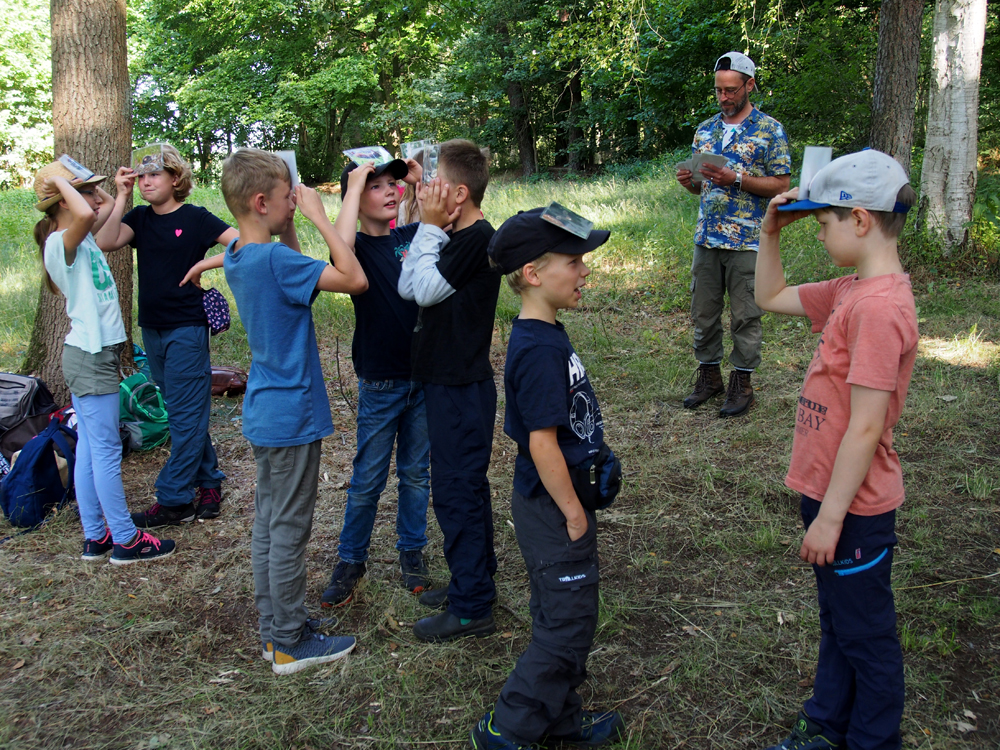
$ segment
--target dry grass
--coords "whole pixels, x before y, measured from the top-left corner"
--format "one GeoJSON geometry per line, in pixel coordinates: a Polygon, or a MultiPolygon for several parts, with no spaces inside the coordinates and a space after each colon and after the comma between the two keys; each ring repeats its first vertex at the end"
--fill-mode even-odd
{"type": "MultiPolygon", "coordinates": [[[[666,208],[679,198],[659,182],[621,187],[606,215],[615,239],[601,252],[583,310],[563,316],[572,339],[592,375],[612,444],[627,466],[627,485],[617,504],[599,516],[603,612],[583,694],[587,706],[618,706],[628,720],[627,748],[757,748],[777,742],[811,689],[819,627],[812,573],[796,556],[802,532],[795,498],[782,482],[790,448],[794,401],[816,340],[796,319],[765,318],[765,363],[755,378],[759,404],[748,418],[721,422],[710,408],[692,412],[680,408],[693,369],[686,306],[691,208],[666,208]]],[[[492,638],[432,646],[415,641],[408,626],[422,614],[416,600],[397,587],[392,487],[386,491],[373,540],[372,561],[356,602],[342,612],[339,631],[358,635],[359,648],[345,661],[293,677],[275,678],[259,656],[249,563],[254,465],[240,432],[238,402],[217,400],[211,426],[228,479],[221,518],[172,530],[180,549],[173,559],[141,568],[86,567],[79,559],[79,523],[72,512],[0,548],[6,578],[0,588],[0,746],[17,748],[463,748],[469,728],[495,696],[530,636],[526,579],[509,520],[512,444],[502,433],[502,397],[490,474],[494,490],[500,629],[492,638]]],[[[894,579],[908,685],[903,727],[905,748],[996,748],[1000,739],[1000,575],[1000,472],[997,396],[1000,371],[1000,286],[977,282],[939,283],[933,292],[918,287],[923,342],[897,438],[909,496],[900,513],[894,579]]],[[[319,500],[309,552],[309,604],[315,607],[334,563],[354,447],[354,418],[336,379],[336,336],[346,396],[355,395],[349,359],[350,308],[331,296],[316,312],[337,433],[325,441],[319,500]]],[[[148,504],[165,449],[125,461],[126,486],[134,509],[148,504]]],[[[795,282],[826,274],[822,253],[804,228],[790,248],[795,282]]],[[[514,300],[503,293],[494,352],[498,383],[514,300]]],[[[504,188],[502,211],[542,202],[530,186],[504,188]]],[[[431,522],[430,565],[443,583],[447,576],[437,526],[431,522]]],[[[238,341],[219,343],[225,361],[243,361],[238,341]]],[[[599,193],[579,198],[598,213],[599,193]]]]}

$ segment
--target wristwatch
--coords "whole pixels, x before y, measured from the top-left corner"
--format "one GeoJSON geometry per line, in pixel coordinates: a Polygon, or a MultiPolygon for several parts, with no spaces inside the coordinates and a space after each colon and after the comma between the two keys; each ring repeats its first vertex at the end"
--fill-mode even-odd
{"type": "Polygon", "coordinates": [[[736,172],[736,176],[735,180],[733,184],[737,190],[742,190],[742,180],[743,174],[740,172],[736,172]]]}

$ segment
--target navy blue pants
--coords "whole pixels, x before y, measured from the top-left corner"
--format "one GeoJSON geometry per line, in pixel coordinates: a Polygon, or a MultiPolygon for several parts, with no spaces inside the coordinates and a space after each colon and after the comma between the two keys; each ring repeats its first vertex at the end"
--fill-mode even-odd
{"type": "Polygon", "coordinates": [[[495,383],[491,379],[460,386],[424,384],[424,393],[431,450],[430,466],[433,509],[444,538],[444,552],[451,574],[448,611],[459,618],[480,619],[489,615],[495,594],[494,577],[497,567],[493,541],[494,536],[490,490],[487,474],[492,448],[497,399],[495,383]]]}
{"type": "MultiPolygon", "coordinates": [[[[904,682],[902,654],[896,630],[896,615],[890,581],[894,545],[898,542],[894,530],[895,511],[874,516],[847,514],[836,550],[836,560],[832,565],[814,566],[817,582],[821,636],[813,696],[805,703],[804,712],[823,729],[824,737],[851,750],[899,750],[901,744],[900,725],[904,702],[904,682]]],[[[819,512],[820,503],[803,495],[801,503],[802,518],[807,529],[819,512]]]]}

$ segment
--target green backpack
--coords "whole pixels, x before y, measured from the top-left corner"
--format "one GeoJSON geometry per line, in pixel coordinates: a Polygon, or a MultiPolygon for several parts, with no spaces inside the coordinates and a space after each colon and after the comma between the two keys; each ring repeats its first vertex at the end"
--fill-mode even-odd
{"type": "Polygon", "coordinates": [[[158,386],[140,371],[120,383],[120,427],[128,432],[129,447],[133,450],[148,450],[164,444],[169,438],[168,418],[164,400],[158,386]]]}

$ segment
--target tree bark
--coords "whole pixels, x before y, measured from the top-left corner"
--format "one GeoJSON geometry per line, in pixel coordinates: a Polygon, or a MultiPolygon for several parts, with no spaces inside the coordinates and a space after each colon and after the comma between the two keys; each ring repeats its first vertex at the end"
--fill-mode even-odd
{"type": "Polygon", "coordinates": [[[892,155],[909,174],[914,135],[915,108],[919,68],[920,46],[924,0],[883,0],[880,11],[878,45],[874,78],[870,147],[892,155]]]}
{"type": "Polygon", "coordinates": [[[518,149],[522,172],[522,176],[527,177],[537,172],[537,158],[534,139],[531,127],[527,103],[522,84],[518,81],[508,81],[507,91],[512,120],[518,145],[518,149]]]}
{"type": "Polygon", "coordinates": [[[929,95],[928,120],[924,159],[921,177],[920,219],[927,227],[941,234],[946,255],[967,241],[967,224],[971,221],[977,181],[978,94],[986,15],[986,0],[937,0],[934,18],[931,85],[929,95]]]}
{"type": "Polygon", "coordinates": [[[587,165],[583,135],[583,130],[579,123],[582,100],[581,70],[578,66],[574,73],[568,78],[567,85],[569,100],[569,108],[566,114],[565,126],[567,138],[567,165],[570,172],[578,172],[583,167],[587,165]]]}
{"type": "MultiPolygon", "coordinates": [[[[131,164],[131,99],[126,53],[126,0],[51,0],[54,152],[56,156],[66,153],[98,174],[113,175],[119,166],[131,164]]],[[[64,297],[49,293],[42,283],[31,340],[21,370],[42,377],[59,403],[68,403],[69,396],[61,370],[62,345],[69,326],[64,297]]],[[[131,343],[132,303],[132,253],[128,247],[107,256],[117,286],[124,324],[131,343]]],[[[131,363],[131,347],[127,346],[124,361],[131,363]]]]}

